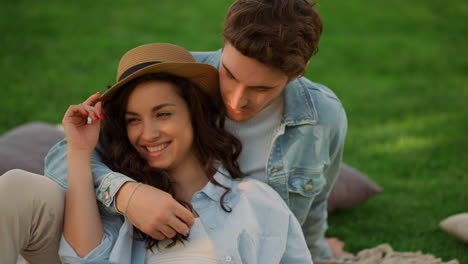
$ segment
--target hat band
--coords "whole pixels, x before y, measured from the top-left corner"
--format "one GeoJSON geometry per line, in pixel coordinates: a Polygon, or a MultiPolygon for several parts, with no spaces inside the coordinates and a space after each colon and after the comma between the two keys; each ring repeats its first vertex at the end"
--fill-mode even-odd
{"type": "Polygon", "coordinates": [[[151,61],[149,62],[141,63],[133,66],[128,69],[119,77],[118,81],[120,81],[133,73],[139,70],[149,66],[152,65],[157,64],[162,62],[160,61],[151,61]]]}

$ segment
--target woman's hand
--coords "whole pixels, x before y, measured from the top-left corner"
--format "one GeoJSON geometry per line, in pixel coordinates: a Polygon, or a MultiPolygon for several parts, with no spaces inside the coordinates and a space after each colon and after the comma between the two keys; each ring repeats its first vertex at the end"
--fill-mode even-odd
{"type": "Polygon", "coordinates": [[[82,151],[90,155],[96,146],[99,138],[100,126],[100,119],[105,118],[101,111],[102,107],[102,102],[97,102],[100,96],[100,92],[90,96],[86,101],[79,105],[71,105],[66,112],[62,121],[68,145],[68,151],[82,151]],[[88,124],[88,117],[92,120],[91,124],[88,124]]]}

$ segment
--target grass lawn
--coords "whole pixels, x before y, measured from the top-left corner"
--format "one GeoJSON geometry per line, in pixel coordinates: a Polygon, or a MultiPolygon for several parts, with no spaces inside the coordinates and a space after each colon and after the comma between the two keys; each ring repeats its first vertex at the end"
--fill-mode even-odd
{"type": "MultiPolygon", "coordinates": [[[[319,53],[312,59],[306,77],[329,86],[341,99],[347,111],[349,126],[344,161],[367,174],[386,190],[362,206],[330,215],[329,235],[338,237],[347,242],[346,250],[354,252],[388,242],[396,251],[420,251],[433,254],[446,261],[456,258],[462,263],[468,263],[468,245],[451,237],[438,228],[439,221],[455,213],[468,212],[468,136],[468,53],[468,3],[464,0],[441,1],[435,0],[354,1],[336,0],[319,0],[319,8],[324,20],[324,31],[319,53]]],[[[0,133],[27,122],[36,121],[59,123],[68,105],[79,103],[92,93],[103,90],[115,80],[116,65],[123,52],[138,45],[153,42],[169,42],[178,44],[192,50],[212,50],[222,47],[221,32],[224,15],[231,1],[223,0],[96,1],[20,0],[0,2],[0,90],[0,133]]]]}

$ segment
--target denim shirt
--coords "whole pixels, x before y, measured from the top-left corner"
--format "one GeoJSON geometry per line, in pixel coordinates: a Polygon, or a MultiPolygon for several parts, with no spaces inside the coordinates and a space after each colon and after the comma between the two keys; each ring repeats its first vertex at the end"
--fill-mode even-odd
{"type": "MultiPolygon", "coordinates": [[[[347,118],[341,103],[334,93],[325,86],[312,82],[305,77],[301,77],[289,83],[285,88],[282,95],[284,99],[284,110],[280,126],[274,133],[270,153],[265,166],[268,184],[275,189],[287,204],[297,218],[302,227],[308,247],[314,259],[328,259],[332,257],[331,253],[324,239],[325,232],[327,228],[327,199],[339,172],[347,128],[347,118]]],[[[134,180],[120,173],[114,173],[100,161],[98,154],[94,151],[92,159],[92,169],[97,197],[103,209],[109,213],[118,214],[115,205],[115,194],[125,182],[134,180]]],[[[62,140],[51,149],[46,157],[45,164],[45,175],[52,179],[65,189],[67,184],[67,163],[66,156],[67,148],[66,141],[62,140]]],[[[213,52],[193,52],[192,55],[200,62],[210,64],[218,69],[222,53],[218,50],[213,52]]]]}
{"type": "MultiPolygon", "coordinates": [[[[223,173],[215,173],[215,180],[232,190],[225,198],[225,205],[233,211],[225,212],[220,205],[220,198],[225,193],[224,189],[209,182],[204,188],[193,195],[192,205],[199,215],[202,223],[212,241],[219,259],[217,263],[247,263],[251,264],[276,263],[293,264],[312,263],[312,258],[308,249],[299,223],[280,196],[268,185],[253,179],[232,180],[224,169],[223,173]]],[[[101,244],[99,245],[83,258],[78,257],[73,249],[62,236],[59,252],[63,264],[84,263],[101,263],[144,264],[146,249],[143,241],[133,239],[133,225],[121,216],[104,213],[101,216],[104,228],[104,233],[101,244]]],[[[155,247],[154,252],[158,252],[155,247]]]]}

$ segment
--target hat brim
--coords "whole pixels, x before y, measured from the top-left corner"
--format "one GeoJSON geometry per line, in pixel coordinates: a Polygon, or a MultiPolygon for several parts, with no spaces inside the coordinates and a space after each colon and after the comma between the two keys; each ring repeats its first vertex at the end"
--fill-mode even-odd
{"type": "Polygon", "coordinates": [[[176,63],[178,62],[168,62],[164,63],[160,63],[151,65],[136,71],[118,82],[112,86],[105,92],[100,97],[103,102],[109,100],[126,84],[136,78],[147,74],[156,73],[167,73],[188,79],[195,84],[205,93],[211,96],[213,96],[219,93],[219,85],[218,72],[216,68],[208,64],[192,62],[176,63]]]}

